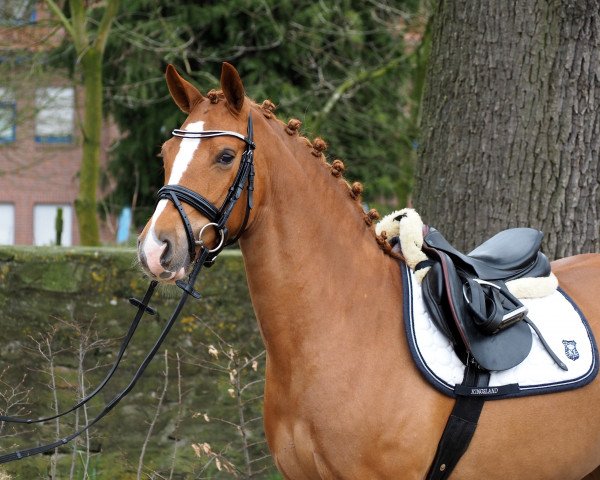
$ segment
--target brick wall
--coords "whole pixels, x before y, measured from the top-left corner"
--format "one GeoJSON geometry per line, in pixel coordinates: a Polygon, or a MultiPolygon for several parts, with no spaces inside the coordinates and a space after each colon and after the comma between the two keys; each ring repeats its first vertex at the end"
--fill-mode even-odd
{"type": "MultiPolygon", "coordinates": [[[[20,118],[17,122],[15,143],[0,144],[0,203],[8,203],[14,205],[15,215],[15,244],[34,244],[34,227],[33,216],[34,206],[40,204],[63,204],[70,205],[72,210],[72,244],[79,244],[79,238],[74,208],[74,203],[78,193],[78,175],[81,159],[81,136],[76,126],[73,133],[73,142],[68,144],[36,143],[34,133],[35,127],[33,119],[20,118]]],[[[106,165],[108,148],[117,133],[108,124],[104,127],[101,164],[106,165]]],[[[22,98],[17,97],[17,112],[30,111],[33,95],[22,98]]],[[[103,241],[108,242],[114,239],[106,225],[102,227],[103,241]]],[[[54,80],[50,85],[35,85],[38,86],[59,86],[66,82],[54,80]]],[[[81,92],[77,91],[78,104],[83,105],[81,92]]],[[[32,93],[35,88],[32,84],[32,93]]]]}
{"type": "MultiPolygon", "coordinates": [[[[37,21],[29,25],[4,26],[0,28],[0,88],[7,89],[14,94],[17,109],[16,142],[0,143],[0,203],[14,205],[14,243],[27,245],[34,243],[34,209],[35,205],[54,204],[70,205],[72,213],[71,231],[73,245],[80,243],[74,206],[78,193],[78,175],[81,158],[81,135],[77,126],[82,114],[81,108],[77,107],[73,132],[73,141],[69,143],[39,143],[35,141],[35,93],[37,88],[48,87],[71,87],[72,85],[65,72],[34,71],[35,53],[56,45],[61,39],[60,29],[50,22],[42,2],[38,2],[36,14],[37,21]],[[5,59],[23,57],[24,61],[11,62],[1,61],[5,59]]],[[[103,134],[101,164],[106,165],[108,148],[117,135],[116,129],[107,122],[103,134]]],[[[106,224],[101,226],[102,242],[115,241],[112,229],[106,224]]],[[[82,106],[84,101],[81,89],[77,89],[75,106],[82,106]]]]}

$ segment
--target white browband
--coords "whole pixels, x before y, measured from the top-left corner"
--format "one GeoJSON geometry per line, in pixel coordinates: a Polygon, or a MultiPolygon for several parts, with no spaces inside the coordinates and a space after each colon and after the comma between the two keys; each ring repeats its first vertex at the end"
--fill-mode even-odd
{"type": "Polygon", "coordinates": [[[202,131],[190,131],[178,129],[174,129],[172,132],[172,135],[177,137],[184,138],[211,138],[221,136],[229,136],[237,138],[242,140],[253,147],[254,147],[253,142],[243,135],[237,132],[231,131],[212,130],[202,131]]]}

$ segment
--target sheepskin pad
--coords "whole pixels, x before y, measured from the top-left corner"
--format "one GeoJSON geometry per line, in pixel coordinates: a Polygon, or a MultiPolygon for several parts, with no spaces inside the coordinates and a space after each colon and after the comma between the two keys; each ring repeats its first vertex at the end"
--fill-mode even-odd
{"type": "MultiPolygon", "coordinates": [[[[564,391],[584,386],[593,380],[598,372],[598,351],[591,331],[584,316],[565,293],[560,289],[545,298],[524,299],[523,303],[529,308],[529,317],[537,326],[553,350],[568,367],[568,371],[561,370],[551,359],[534,332],[532,351],[522,363],[509,370],[491,373],[490,388],[497,387],[498,394],[490,398],[506,398],[564,391]]],[[[449,396],[455,397],[455,386],[462,382],[465,367],[456,355],[450,342],[432,322],[422,299],[421,286],[410,269],[402,264],[404,295],[404,320],[408,340],[415,363],[423,375],[436,389],[449,396]]]]}

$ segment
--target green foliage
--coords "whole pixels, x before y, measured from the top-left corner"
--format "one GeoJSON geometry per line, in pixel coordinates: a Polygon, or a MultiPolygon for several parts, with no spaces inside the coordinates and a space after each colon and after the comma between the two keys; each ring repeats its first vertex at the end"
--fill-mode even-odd
{"type": "Polygon", "coordinates": [[[290,116],[299,117],[308,136],[319,135],[329,143],[329,159],[341,157],[349,168],[349,177],[366,183],[366,200],[384,203],[404,203],[410,191],[418,102],[413,96],[412,79],[418,59],[417,47],[424,24],[419,0],[372,0],[367,2],[347,0],[320,1],[306,0],[245,0],[194,2],[177,0],[166,4],[157,0],[130,0],[115,23],[107,51],[106,82],[109,108],[124,136],[113,148],[110,168],[119,185],[111,200],[115,210],[136,200],[136,218],[138,223],[146,220],[154,204],[153,194],[163,182],[161,161],[156,158],[160,145],[185,118],[170,100],[163,76],[166,63],[173,63],[205,93],[218,86],[221,62],[232,62],[241,74],[249,96],[258,101],[269,98],[278,105],[278,116],[285,121],[290,116]]]}

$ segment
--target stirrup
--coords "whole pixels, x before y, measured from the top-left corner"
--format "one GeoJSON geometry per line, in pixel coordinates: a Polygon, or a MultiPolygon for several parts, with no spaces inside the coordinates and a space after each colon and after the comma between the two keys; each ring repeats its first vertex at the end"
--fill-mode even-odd
{"type": "Polygon", "coordinates": [[[495,283],[477,278],[468,278],[468,276],[462,286],[463,297],[477,327],[486,334],[493,335],[511,326],[524,318],[528,312],[528,308],[521,303],[517,298],[508,291],[503,282],[495,283]]]}

